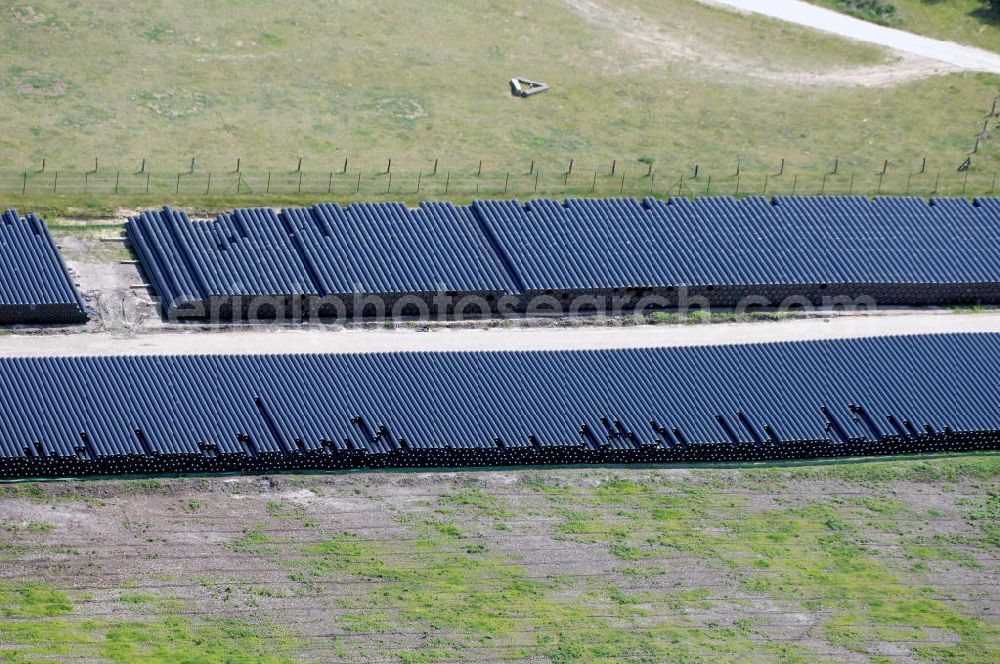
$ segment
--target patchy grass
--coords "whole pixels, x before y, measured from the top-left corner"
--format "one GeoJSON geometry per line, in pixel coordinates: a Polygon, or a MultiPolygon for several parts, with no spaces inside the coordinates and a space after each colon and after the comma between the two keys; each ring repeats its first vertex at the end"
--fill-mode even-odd
{"type": "Polygon", "coordinates": [[[236,553],[251,555],[262,555],[276,551],[273,538],[264,531],[264,524],[257,524],[251,528],[244,529],[243,533],[227,545],[230,550],[236,553]]]}
{"type": "Polygon", "coordinates": [[[671,618],[652,615],[636,605],[638,601],[612,585],[581,602],[566,601],[566,594],[590,590],[563,578],[535,579],[509,556],[478,550],[472,553],[454,550],[450,539],[429,533],[415,546],[422,556],[418,568],[411,567],[387,546],[362,543],[344,533],[303,549],[310,557],[304,565],[313,578],[378,580],[377,589],[343,600],[348,613],[341,618],[348,648],[362,658],[376,654],[366,650],[367,635],[401,630],[415,634],[434,634],[422,644],[393,652],[402,662],[424,662],[455,658],[478,659],[489,653],[516,658],[542,657],[555,662],[584,661],[611,661],[628,656],[651,661],[676,660],[712,653],[720,661],[738,661],[775,652],[773,645],[754,643],[750,629],[694,630],[671,618]],[[649,619],[653,625],[639,629],[649,619]]]}
{"type": "MultiPolygon", "coordinates": [[[[196,621],[174,616],[160,616],[152,620],[126,620],[90,619],[74,603],[67,593],[40,582],[22,583],[0,582],[0,605],[5,619],[0,621],[0,658],[4,661],[35,661],[69,655],[88,657],[121,664],[191,662],[227,664],[262,662],[273,664],[294,661],[291,655],[292,641],[276,632],[227,618],[196,621]]],[[[153,598],[134,594],[122,596],[121,601],[132,604],[152,604],[153,598]]]]}
{"type": "MultiPolygon", "coordinates": [[[[960,662],[996,661],[1000,656],[1000,623],[965,614],[941,598],[936,589],[905,578],[872,546],[882,524],[892,529],[915,521],[897,501],[824,499],[808,501],[798,507],[748,510],[747,498],[717,493],[724,485],[714,482],[707,486],[675,485],[664,487],[657,483],[611,480],[603,483],[592,495],[572,495],[575,510],[553,509],[565,519],[558,529],[564,536],[578,541],[604,544],[612,555],[629,561],[662,556],[670,552],[690,553],[733,576],[747,594],[781,600],[796,600],[803,611],[823,616],[821,628],[828,642],[854,652],[876,656],[882,643],[890,641],[910,648],[922,658],[960,662]],[[614,512],[620,519],[608,519],[610,506],[627,510],[614,512]],[[890,510],[893,519],[883,521],[890,510]]],[[[933,545],[906,545],[907,555],[925,560],[953,560],[972,567],[976,562],[938,542],[933,545]]],[[[970,519],[981,524],[987,538],[995,521],[991,497],[970,509],[970,519]]],[[[926,479],[926,469],[896,463],[894,476],[926,479]]],[[[996,465],[971,463],[980,472],[996,473],[996,465]]],[[[954,468],[940,468],[935,477],[950,475],[954,468]]],[[[863,475],[851,474],[850,479],[868,481],[863,475]]],[[[758,477],[775,471],[759,471],[758,477]]]]}
{"type": "Polygon", "coordinates": [[[907,461],[878,459],[796,466],[766,468],[748,468],[741,471],[741,475],[748,479],[757,479],[770,482],[791,479],[839,479],[869,486],[877,486],[892,482],[904,481],[927,482],[953,482],[963,479],[989,479],[1000,476],[1000,454],[986,453],[987,454],[945,457],[934,459],[916,459],[907,461]]]}
{"type": "Polygon", "coordinates": [[[988,490],[986,495],[980,499],[964,500],[960,503],[966,508],[967,519],[982,530],[985,536],[985,541],[992,546],[1000,549],[1000,490],[993,488],[988,490]]]}
{"type": "Polygon", "coordinates": [[[512,517],[513,513],[509,508],[507,501],[503,497],[491,495],[479,487],[472,487],[463,489],[452,494],[446,494],[439,499],[439,504],[458,506],[467,508],[479,514],[498,520],[503,520],[512,517]]]}
{"type": "Polygon", "coordinates": [[[2,533],[14,545],[0,570],[0,659],[47,660],[73,657],[117,662],[168,661],[246,662],[391,660],[409,662],[527,659],[556,662],[748,662],[885,661],[886,654],[909,661],[988,662],[1000,659],[1000,622],[992,613],[994,578],[1000,556],[1000,455],[971,455],[857,463],[738,468],[524,469],[510,482],[509,473],[347,474],[271,477],[268,482],[246,481],[237,487],[203,478],[141,482],[47,483],[5,502],[5,520],[19,527],[2,533]],[[30,534],[23,524],[40,523],[48,510],[72,510],[80,526],[30,534]],[[284,497],[306,482],[322,500],[298,504],[284,497]],[[122,519],[121,505],[142,503],[142,522],[122,519]],[[81,555],[68,559],[56,549],[71,544],[81,555]],[[29,564],[36,583],[17,579],[29,564]],[[87,494],[103,496],[104,503],[83,502],[87,494]]]}

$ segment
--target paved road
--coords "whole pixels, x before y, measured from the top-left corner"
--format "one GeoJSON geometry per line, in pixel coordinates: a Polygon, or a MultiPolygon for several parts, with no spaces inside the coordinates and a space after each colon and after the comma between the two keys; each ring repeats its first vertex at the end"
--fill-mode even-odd
{"type": "Polygon", "coordinates": [[[943,311],[939,313],[913,313],[807,319],[773,322],[618,327],[445,329],[423,332],[412,330],[342,330],[318,328],[261,328],[249,330],[147,333],[130,337],[101,333],[84,333],[72,335],[7,335],[0,337],[0,356],[17,357],[143,354],[156,355],[183,354],[343,353],[355,352],[541,350],[590,349],[704,345],[955,332],[1000,332],[1000,313],[958,314],[943,311]]]}
{"type": "Polygon", "coordinates": [[[761,14],[856,40],[875,44],[945,63],[967,70],[1000,73],[1000,54],[973,47],[917,35],[904,31],[882,26],[797,0],[701,0],[708,3],[761,14]]]}

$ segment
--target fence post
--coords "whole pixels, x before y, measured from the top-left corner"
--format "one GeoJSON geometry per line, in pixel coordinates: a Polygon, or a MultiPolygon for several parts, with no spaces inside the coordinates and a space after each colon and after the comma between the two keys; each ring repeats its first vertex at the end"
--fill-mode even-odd
{"type": "Polygon", "coordinates": [[[540,171],[536,171],[535,173],[535,177],[534,188],[533,193],[537,193],[538,188],[538,184],[540,171]]]}
{"type": "Polygon", "coordinates": [[[997,180],[998,172],[999,171],[995,170],[994,174],[991,188],[989,192],[990,194],[994,193],[994,192],[996,185],[997,180]]]}
{"type": "Polygon", "coordinates": [[[150,179],[151,173],[146,173],[147,176],[146,181],[145,190],[145,194],[149,194],[150,183],[150,179]]]}
{"type": "MultiPolygon", "coordinates": [[[[179,184],[181,175],[179,172],[176,176],[176,180],[175,195],[179,193],[179,184]]],[[[237,192],[238,194],[239,187],[237,187],[237,192]]]]}
{"type": "Polygon", "coordinates": [[[120,171],[116,171],[115,196],[116,195],[117,196],[119,192],[120,171]]]}
{"type": "Polygon", "coordinates": [[[330,194],[332,191],[332,182],[334,173],[331,170],[329,177],[328,185],[328,189],[327,193],[330,194]]]}
{"type": "Polygon", "coordinates": [[[83,191],[84,194],[87,194],[88,190],[89,182],[89,172],[85,172],[85,185],[83,191]]]}
{"type": "Polygon", "coordinates": [[[623,172],[622,179],[620,189],[620,195],[623,194],[624,187],[626,175],[623,172]]]}
{"type": "Polygon", "coordinates": [[[770,174],[766,174],[765,177],[763,189],[762,196],[766,197],[768,184],[769,180],[770,174]]]}
{"type": "Polygon", "coordinates": [[[269,194],[271,179],[271,171],[268,171],[265,194],[269,194]]]}
{"type": "Polygon", "coordinates": [[[42,160],[42,164],[41,168],[40,173],[45,172],[46,164],[46,160],[44,157],[42,160]]]}
{"type": "Polygon", "coordinates": [[[820,194],[821,196],[825,194],[825,187],[828,175],[827,173],[824,173],[822,180],[821,188],[821,192],[820,194]]]}
{"type": "Polygon", "coordinates": [[[242,179],[242,173],[240,172],[238,173],[238,177],[237,188],[236,193],[239,194],[241,189],[242,179]]]}
{"type": "Polygon", "coordinates": [[[416,191],[416,195],[420,193],[422,177],[422,171],[418,171],[418,179],[416,191]]]}
{"type": "Polygon", "coordinates": [[[345,157],[343,171],[344,174],[346,174],[348,169],[348,159],[349,158],[345,157]]]}
{"type": "Polygon", "coordinates": [[[797,184],[798,174],[796,173],[793,177],[793,183],[791,195],[794,196],[796,192],[797,188],[797,184]]]}
{"type": "Polygon", "coordinates": [[[208,172],[207,176],[206,195],[210,195],[211,179],[211,172],[208,172]]]}
{"type": "Polygon", "coordinates": [[[445,194],[447,195],[449,191],[450,187],[450,169],[447,173],[446,180],[446,187],[445,194]]]}
{"type": "Polygon", "coordinates": [[[142,160],[140,169],[139,174],[141,174],[145,173],[145,164],[146,160],[144,157],[142,160]]]}
{"type": "Polygon", "coordinates": [[[433,169],[432,176],[436,176],[437,175],[438,165],[438,161],[440,161],[436,158],[434,162],[434,167],[433,169]]]}
{"type": "Polygon", "coordinates": [[[835,163],[834,168],[832,173],[833,175],[837,175],[839,170],[839,157],[835,159],[835,163]]]}
{"type": "Polygon", "coordinates": [[[53,190],[53,194],[55,194],[57,190],[58,176],[58,171],[55,171],[54,175],[53,190]]]}
{"type": "Polygon", "coordinates": [[[966,170],[963,182],[962,194],[963,198],[966,194],[967,186],[969,176],[969,172],[970,171],[966,170]]]}
{"type": "Polygon", "coordinates": [[[298,186],[297,193],[301,194],[303,173],[300,169],[298,172],[298,186]]]}
{"type": "Polygon", "coordinates": [[[939,187],[940,177],[940,172],[939,172],[936,177],[935,184],[932,194],[933,195],[937,195],[939,187]]]}
{"type": "Polygon", "coordinates": [[[388,181],[386,193],[387,195],[391,193],[392,175],[390,171],[388,174],[388,181]]]}
{"type": "Polygon", "coordinates": [[[361,186],[361,181],[362,175],[360,170],[359,169],[357,181],[356,194],[359,194],[361,186]]]}
{"type": "Polygon", "coordinates": [[[24,171],[23,175],[22,194],[23,196],[26,192],[27,174],[27,171],[24,171]]]}
{"type": "Polygon", "coordinates": [[[392,160],[391,158],[388,158],[386,174],[391,174],[391,170],[392,160]]]}
{"type": "Polygon", "coordinates": [[[854,172],[853,174],[852,172],[849,185],[849,195],[853,195],[853,189],[855,177],[855,176],[854,172]]]}
{"type": "Polygon", "coordinates": [[[906,185],[905,195],[909,195],[910,192],[913,173],[909,173],[911,174],[908,174],[907,187],[906,185]]]}
{"type": "Polygon", "coordinates": [[[616,160],[613,160],[612,165],[611,171],[611,175],[614,176],[616,172],[616,160]]]}
{"type": "Polygon", "coordinates": [[[591,193],[594,193],[596,189],[596,184],[597,176],[598,174],[596,168],[595,170],[592,184],[591,193]]]}
{"type": "Polygon", "coordinates": [[[532,160],[530,166],[528,175],[533,175],[535,171],[535,162],[536,161],[532,160]]]}
{"type": "Polygon", "coordinates": [[[567,173],[567,175],[568,175],[572,174],[573,170],[574,163],[574,159],[571,158],[569,162],[567,173]]]}
{"type": "Polygon", "coordinates": [[[706,193],[706,197],[711,195],[711,186],[712,176],[710,173],[707,179],[706,193]]]}
{"type": "Polygon", "coordinates": [[[506,196],[508,191],[509,183],[509,179],[510,175],[509,170],[506,174],[505,180],[504,195],[506,196]]]}
{"type": "Polygon", "coordinates": [[[740,183],[740,178],[739,165],[738,167],[736,177],[736,185],[734,195],[734,197],[738,197],[739,193],[740,183]]]}
{"type": "MultiPolygon", "coordinates": [[[[477,171],[477,178],[481,176],[482,171],[482,167],[483,161],[479,159],[479,163],[477,171]]],[[[478,183],[477,185],[477,192],[478,190],[478,183]]]]}

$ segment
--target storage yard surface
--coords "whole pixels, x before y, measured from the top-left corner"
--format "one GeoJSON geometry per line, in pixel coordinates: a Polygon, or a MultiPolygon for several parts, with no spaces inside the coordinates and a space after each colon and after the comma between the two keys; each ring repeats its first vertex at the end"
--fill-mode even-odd
{"type": "MultiPolygon", "coordinates": [[[[579,197],[828,194],[996,197],[1000,157],[992,112],[1000,77],[976,67],[892,50],[698,0],[378,0],[174,2],[22,0],[0,6],[0,206],[43,215],[91,316],[85,324],[0,326],[0,364],[37,366],[43,356],[229,354],[327,353],[413,351],[585,350],[880,337],[899,334],[1000,333],[1000,306],[885,307],[874,313],[653,313],[638,321],[630,316],[533,317],[484,321],[223,325],[163,320],[125,238],[125,220],[167,203],[201,220],[235,208],[301,206],[325,203],[579,197]],[[545,82],[552,88],[527,100],[510,96],[512,75],[545,82]],[[955,171],[976,145],[969,171],[955,171]]],[[[458,469],[273,474],[0,482],[0,661],[224,664],[360,662],[733,662],[885,664],[1000,662],[1000,452],[769,464],[458,469]]],[[[33,447],[50,441],[57,421],[66,443],[112,411],[134,432],[135,390],[104,404],[82,382],[0,380],[0,430],[33,447]]],[[[946,422],[975,400],[987,424],[995,418],[994,352],[964,354],[969,381],[935,357],[916,368],[905,352],[890,375],[888,401],[945,403],[927,419],[946,422]]],[[[980,0],[894,0],[893,28],[1000,53],[1000,4],[980,0]]],[[[180,407],[168,400],[156,403],[172,443],[220,425],[218,411],[180,407]]],[[[977,240],[937,242],[956,251],[946,268],[994,266],[992,221],[977,240]]],[[[838,366],[821,375],[762,371],[779,392],[803,384],[820,392],[844,379],[838,366]]],[[[401,381],[375,375],[357,393],[378,390],[394,423],[401,381]]],[[[887,1],[813,0],[812,4],[861,14],[884,11],[887,1]]],[[[495,409],[502,403],[453,372],[439,377],[495,409]]],[[[653,393],[609,370],[586,385],[653,393]]],[[[888,232],[879,250],[900,251],[904,268],[919,262],[888,232]]],[[[672,373],[662,382],[681,393],[700,381],[672,373]]],[[[523,387],[507,393],[534,406],[549,399],[523,387]]],[[[722,258],[738,257],[740,247],[712,241],[722,258]]],[[[291,393],[313,396],[287,371],[291,393]]],[[[173,386],[206,385],[191,375],[173,386]]],[[[549,393],[568,393],[556,375],[549,393]]],[[[48,365],[98,364],[73,358],[48,365]]]]}
{"type": "Polygon", "coordinates": [[[1000,464],[996,455],[797,467],[725,469],[579,469],[444,473],[395,473],[174,479],[2,485],[0,592],[6,616],[0,623],[0,654],[16,661],[313,661],[725,661],[838,662],[913,661],[995,662],[1000,656],[1000,620],[997,595],[1000,464]]]}

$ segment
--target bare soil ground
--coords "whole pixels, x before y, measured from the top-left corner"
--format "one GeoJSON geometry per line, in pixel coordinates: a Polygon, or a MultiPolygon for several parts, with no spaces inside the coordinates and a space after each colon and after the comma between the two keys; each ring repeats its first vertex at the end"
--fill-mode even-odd
{"type": "MultiPolygon", "coordinates": [[[[476,472],[313,475],[76,482],[0,486],[0,596],[35,582],[34,592],[60,592],[72,608],[57,619],[79,637],[71,659],[115,659],[102,650],[109,624],[183,620],[188,626],[233,619],[246,631],[262,630],[290,647],[277,661],[783,661],[869,662],[879,654],[900,662],[954,656],[953,661],[988,661],[1000,643],[997,523],[995,497],[1000,489],[996,456],[765,469],[577,469],[476,472]]],[[[14,611],[0,625],[45,628],[50,618],[14,611]]],[[[23,653],[63,658],[28,640],[23,653]]],[[[0,655],[11,654],[11,641],[0,637],[0,655]]]]}

